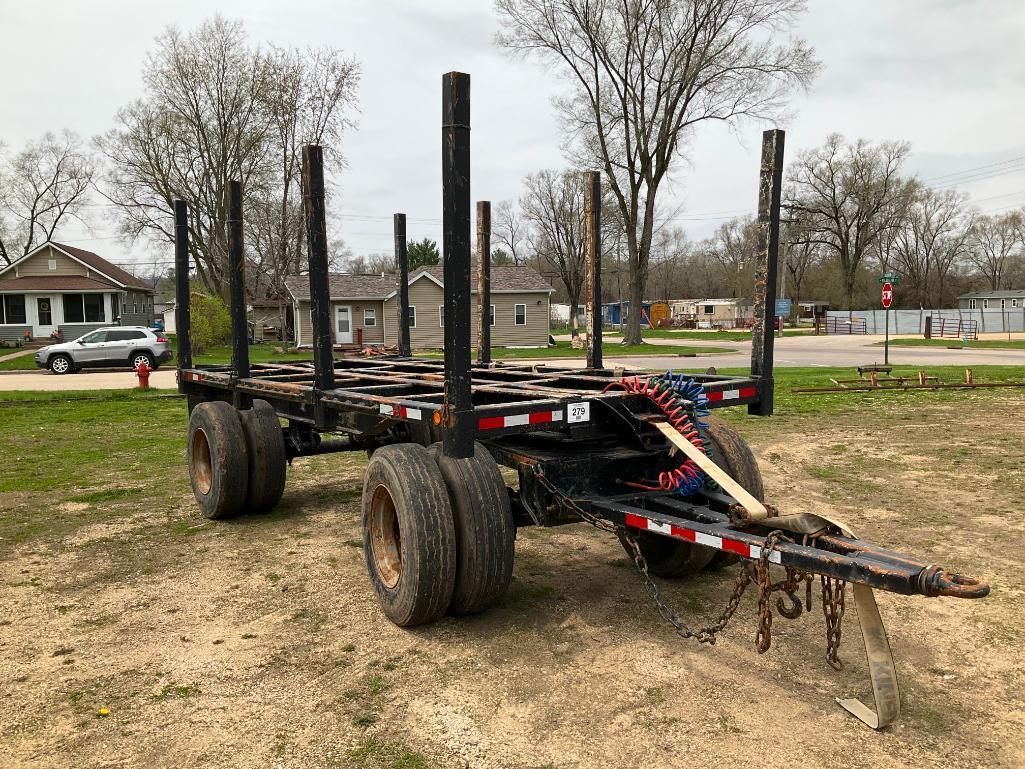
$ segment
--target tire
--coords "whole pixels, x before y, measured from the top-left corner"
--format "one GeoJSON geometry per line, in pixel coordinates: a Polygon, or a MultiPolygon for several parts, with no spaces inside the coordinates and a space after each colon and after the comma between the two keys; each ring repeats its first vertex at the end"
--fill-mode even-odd
{"type": "Polygon", "coordinates": [[[75,368],[72,359],[68,356],[63,354],[59,354],[52,357],[48,363],[48,367],[53,374],[62,375],[74,372],[75,368]]]}
{"type": "Polygon", "coordinates": [[[474,456],[466,459],[456,459],[445,456],[440,443],[435,443],[428,451],[440,469],[446,484],[453,514],[456,539],[456,570],[454,590],[448,612],[454,615],[466,615],[482,612],[502,600],[508,589],[512,576],[515,541],[515,528],[507,489],[498,465],[485,447],[479,443],[474,443],[474,456]]]}
{"type": "MultiPolygon", "coordinates": [[[[764,501],[764,484],[757,462],[748,444],[733,427],[718,417],[710,416],[706,418],[707,427],[704,434],[712,459],[746,490],[760,501],[764,501]]],[[[708,568],[718,568],[739,562],[740,558],[736,553],[716,552],[708,568]]]]}
{"type": "Polygon", "coordinates": [[[248,455],[248,490],[243,509],[249,512],[264,512],[273,509],[281,499],[285,488],[287,464],[283,432],[273,407],[266,400],[254,399],[252,407],[239,412],[248,455]]]}
{"type": "Polygon", "coordinates": [[[667,579],[672,579],[690,576],[709,565],[718,553],[715,549],[646,532],[635,532],[639,548],[647,563],[649,572],[656,576],[667,579]]]}
{"type": "Polygon", "coordinates": [[[144,360],[150,370],[155,370],[155,361],[152,355],[146,352],[134,352],[129,359],[129,364],[133,370],[137,370],[144,360]]]}
{"type": "Polygon", "coordinates": [[[229,404],[222,401],[211,401],[199,404],[192,411],[189,422],[188,455],[190,477],[194,494],[204,516],[210,519],[222,519],[236,514],[241,511],[246,500],[249,478],[247,445],[238,411],[229,404]]]}
{"type": "Polygon", "coordinates": [[[401,628],[432,622],[444,614],[451,601],[456,575],[456,538],[452,511],[444,478],[438,466],[425,448],[417,444],[403,443],[381,447],[375,451],[365,473],[362,500],[364,551],[370,578],[386,617],[401,628]]]}

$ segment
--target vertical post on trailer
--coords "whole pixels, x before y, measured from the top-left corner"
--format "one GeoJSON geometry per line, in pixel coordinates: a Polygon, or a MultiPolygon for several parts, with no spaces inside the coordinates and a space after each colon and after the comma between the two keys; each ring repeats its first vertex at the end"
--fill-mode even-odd
{"type": "Polygon", "coordinates": [[[489,201],[478,201],[476,210],[478,263],[477,282],[477,362],[490,365],[491,359],[490,341],[491,269],[490,241],[491,237],[491,209],[489,201]]]}
{"type": "MultiPolygon", "coordinates": [[[[585,224],[586,293],[585,297],[586,315],[585,322],[587,338],[587,369],[599,369],[603,367],[602,352],[601,277],[601,249],[600,245],[601,209],[601,185],[599,172],[586,172],[585,177],[584,212],[585,224]]],[[[572,307],[570,311],[576,313],[576,307],[572,307]]]]}
{"type": "MultiPolygon", "coordinates": [[[[235,378],[246,378],[250,377],[249,341],[246,306],[245,268],[243,238],[242,186],[240,181],[232,180],[228,186],[228,205],[227,238],[230,310],[232,329],[232,368],[235,378]]],[[[236,390],[234,394],[234,405],[238,408],[247,408],[251,406],[251,398],[236,390]]]]}
{"type": "Polygon", "coordinates": [[[748,414],[769,417],[773,412],[774,381],[773,376],[774,330],[780,220],[780,204],[785,132],[778,129],[764,131],[759,179],[758,226],[758,248],[754,288],[751,375],[758,378],[758,402],[748,405],[748,414]]]}
{"type": "Polygon", "coordinates": [[[329,390],[334,388],[334,370],[327,249],[324,176],[322,147],[318,145],[306,145],[303,149],[302,184],[309,267],[314,363],[314,384],[318,390],[329,390]]]}
{"type": "Polygon", "coordinates": [[[467,458],[474,454],[473,439],[470,362],[470,78],[468,74],[451,72],[443,75],[442,138],[444,304],[445,380],[445,398],[443,410],[443,450],[448,457],[467,458]]]}
{"type": "Polygon", "coordinates": [[[395,254],[399,280],[397,309],[398,313],[398,346],[399,356],[410,357],[411,353],[409,319],[408,264],[406,226],[406,215],[402,213],[395,213],[394,218],[394,230],[395,254]]]}
{"type": "MultiPolygon", "coordinates": [[[[190,261],[189,227],[188,220],[188,204],[183,200],[174,200],[175,235],[175,269],[176,291],[175,318],[177,338],[177,364],[179,370],[192,368],[191,333],[190,289],[189,283],[190,261]]],[[[182,382],[179,377],[179,389],[182,382]]]]}

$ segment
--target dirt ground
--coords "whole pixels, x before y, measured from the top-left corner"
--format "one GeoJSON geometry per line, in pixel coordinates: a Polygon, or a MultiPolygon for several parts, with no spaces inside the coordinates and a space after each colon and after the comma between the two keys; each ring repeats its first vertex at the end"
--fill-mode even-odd
{"type": "MultiPolygon", "coordinates": [[[[936,403],[909,410],[894,399],[835,419],[807,414],[738,422],[761,459],[770,499],[784,508],[831,512],[848,520],[861,536],[990,580],[993,595],[980,601],[879,596],[900,676],[903,711],[898,723],[880,734],[866,728],[834,704],[834,696],[871,697],[855,610],[848,607],[839,674],[825,664],[821,609],[792,622],[776,617],[772,650],[756,654],[753,590],[720,642],[712,648],[677,639],[657,616],[617,541],[582,525],[547,531],[519,530],[514,581],[506,603],[483,615],[402,631],[383,618],[367,578],[360,545],[359,504],[363,459],[343,454],[296,461],[282,505],[270,515],[213,523],[199,517],[180,466],[166,468],[169,501],[142,509],[133,501],[128,477],[105,479],[130,489],[100,502],[115,514],[55,537],[45,532],[0,552],[0,766],[5,767],[495,767],[932,767],[1025,767],[1025,595],[1021,575],[1025,545],[1025,435],[1020,394],[991,392],[964,396],[964,406],[936,403]]],[[[734,579],[732,569],[662,586],[686,617],[717,615],[734,579]]],[[[56,509],[67,518],[84,512],[90,502],[77,502],[56,509]]]]}

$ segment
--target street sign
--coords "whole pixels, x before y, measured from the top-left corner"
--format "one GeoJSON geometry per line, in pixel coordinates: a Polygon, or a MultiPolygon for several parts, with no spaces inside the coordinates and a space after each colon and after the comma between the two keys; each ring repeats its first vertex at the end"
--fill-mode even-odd
{"type": "Polygon", "coordinates": [[[881,275],[877,281],[881,284],[888,284],[895,285],[899,283],[899,277],[896,273],[892,272],[888,272],[881,275]]]}
{"type": "Polygon", "coordinates": [[[791,312],[791,300],[788,298],[777,298],[775,301],[775,315],[778,317],[789,317],[791,312]]]}
{"type": "Polygon", "coordinates": [[[892,284],[888,282],[883,284],[881,294],[882,306],[887,309],[889,309],[892,303],[893,295],[892,284]]]}

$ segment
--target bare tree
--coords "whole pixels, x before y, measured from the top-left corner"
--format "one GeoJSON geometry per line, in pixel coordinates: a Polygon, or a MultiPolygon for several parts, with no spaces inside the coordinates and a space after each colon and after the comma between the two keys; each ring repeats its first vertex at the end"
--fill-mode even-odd
{"type": "Polygon", "coordinates": [[[651,275],[654,279],[654,285],[649,280],[648,298],[667,300],[677,297],[682,287],[680,278],[685,274],[684,265],[692,250],[692,245],[683,229],[678,227],[658,229],[653,239],[651,254],[651,275]]]}
{"type": "MultiPolygon", "coordinates": [[[[805,42],[792,38],[778,44],[773,38],[805,9],[803,0],[633,0],[615,3],[598,0],[496,0],[502,30],[495,39],[501,47],[524,54],[535,53],[556,64],[571,86],[568,95],[556,103],[571,141],[577,168],[597,163],[613,191],[626,232],[632,307],[640,307],[646,283],[658,192],[682,150],[683,141],[693,127],[707,121],[734,122],[742,117],[767,118],[777,115],[791,89],[809,84],[819,66],[805,42]]],[[[631,312],[624,342],[640,343],[640,313],[631,312]]]]}
{"type": "Polygon", "coordinates": [[[931,308],[944,306],[947,300],[946,291],[948,280],[958,261],[966,255],[966,244],[974,216],[964,208],[966,195],[955,190],[936,191],[926,187],[918,186],[914,189],[906,217],[893,231],[893,249],[899,271],[907,279],[905,289],[914,292],[914,301],[918,306],[931,308]]]}
{"type": "MultiPolygon", "coordinates": [[[[187,34],[173,27],[157,38],[155,50],[148,56],[143,72],[146,94],[117,113],[117,126],[96,141],[109,162],[102,191],[118,209],[122,234],[134,239],[143,236],[156,240],[173,240],[172,201],[179,197],[192,206],[191,244],[199,278],[210,292],[226,293],[226,190],[229,180],[241,179],[245,193],[250,242],[257,264],[274,273],[269,285],[280,288],[284,275],[297,272],[302,239],[297,188],[299,147],[308,140],[336,143],[349,122],[344,110],[352,106],[360,72],[355,62],[330,49],[303,52],[273,47],[266,55],[250,45],[242,23],[215,16],[187,34]]],[[[335,151],[328,156],[337,166],[342,157],[335,151]]]]}
{"type": "Polygon", "coordinates": [[[524,220],[514,201],[508,200],[498,201],[492,212],[492,244],[508,253],[512,260],[512,264],[518,265],[524,262],[526,258],[526,251],[529,246],[529,239],[528,225],[524,220]]]}
{"type": "Polygon", "coordinates": [[[720,267],[723,283],[729,287],[730,296],[737,298],[745,297],[751,291],[757,246],[758,232],[756,223],[752,217],[739,217],[721,224],[714,236],[705,242],[704,253],[720,267]]]}
{"type": "Polygon", "coordinates": [[[823,146],[801,153],[790,169],[789,209],[798,221],[807,241],[819,244],[838,261],[842,276],[845,301],[851,308],[859,269],[881,234],[896,227],[904,217],[914,183],[898,174],[911,148],[906,142],[885,142],[875,146],[863,139],[850,144],[840,134],[832,134],[823,146]]]}
{"type": "Polygon", "coordinates": [[[52,238],[61,223],[69,219],[82,220],[83,210],[88,200],[88,192],[96,171],[95,159],[84,149],[79,135],[65,130],[60,134],[46,133],[40,141],[28,143],[21,151],[9,159],[0,158],[0,257],[6,265],[31,251],[35,246],[52,238]]]}
{"type": "Polygon", "coordinates": [[[987,216],[982,214],[977,218],[968,237],[969,261],[978,271],[988,284],[989,289],[996,290],[1004,288],[1009,268],[1013,267],[1015,253],[1021,251],[1019,230],[1022,226],[1020,212],[1012,211],[1004,214],[987,216]]]}
{"type": "Polygon", "coordinates": [[[781,236],[780,243],[783,254],[782,262],[786,278],[785,282],[794,306],[798,305],[804,295],[803,290],[812,268],[821,262],[821,254],[822,248],[818,243],[810,242],[805,238],[796,224],[787,224],[781,236]]]}

